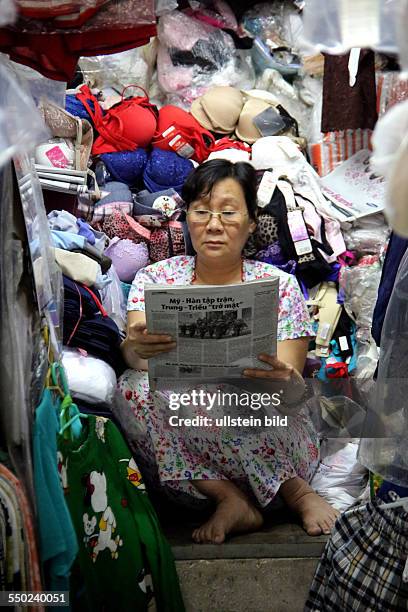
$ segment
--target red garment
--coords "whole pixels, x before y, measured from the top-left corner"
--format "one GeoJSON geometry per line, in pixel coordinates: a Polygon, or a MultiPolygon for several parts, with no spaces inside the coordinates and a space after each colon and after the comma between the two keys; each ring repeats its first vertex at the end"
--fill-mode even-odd
{"type": "Polygon", "coordinates": [[[251,146],[246,143],[241,141],[235,140],[228,136],[227,136],[217,141],[212,147],[211,152],[221,151],[228,149],[233,149],[242,150],[251,153],[251,146]]]}
{"type": "Polygon", "coordinates": [[[30,66],[45,76],[55,80],[70,81],[73,77],[80,56],[91,56],[115,53],[137,47],[148,43],[151,36],[155,36],[157,32],[153,0],[93,0],[88,7],[84,8],[82,0],[71,0],[71,6],[76,5],[76,12],[66,14],[67,6],[65,0],[56,0],[52,3],[47,0],[19,0],[23,3],[24,16],[20,11],[20,18],[15,25],[0,29],[0,50],[8,54],[14,61],[30,66]],[[36,7],[43,12],[46,4],[48,4],[47,18],[41,19],[28,18],[26,13],[36,7]]]}
{"type": "Polygon", "coordinates": [[[18,31],[11,28],[0,28],[0,51],[9,54],[12,60],[31,67],[50,79],[68,82],[73,78],[78,61],[81,56],[91,56],[115,53],[147,44],[152,36],[157,34],[156,24],[127,29],[117,29],[70,34],[34,34],[18,31]]]}
{"type": "Polygon", "coordinates": [[[199,124],[197,120],[188,112],[178,107],[171,105],[165,105],[159,111],[157,129],[152,142],[153,146],[161,149],[175,152],[184,157],[190,158],[200,163],[207,159],[212,147],[214,144],[214,136],[199,124]]]}
{"type": "Polygon", "coordinates": [[[93,145],[92,154],[97,155],[105,153],[124,151],[134,151],[137,147],[145,148],[149,146],[156,129],[158,112],[156,107],[150,103],[147,95],[124,99],[118,104],[113,107],[104,115],[96,99],[86,85],[80,87],[80,93],[76,94],[77,99],[81,101],[90,115],[99,134],[93,145]],[[94,109],[89,105],[89,101],[94,102],[94,109]]]}

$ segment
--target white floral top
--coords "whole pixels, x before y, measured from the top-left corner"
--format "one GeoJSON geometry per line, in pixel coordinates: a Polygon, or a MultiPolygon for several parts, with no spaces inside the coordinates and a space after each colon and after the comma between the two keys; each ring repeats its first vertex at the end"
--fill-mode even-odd
{"type": "MultiPolygon", "coordinates": [[[[269,264],[252,260],[244,260],[243,266],[244,282],[274,276],[279,276],[279,292],[280,296],[278,324],[278,341],[308,336],[315,336],[312,323],[302,294],[297,281],[295,277],[280,270],[269,264]]],[[[158,262],[138,271],[132,284],[128,300],[127,311],[144,311],[144,284],[149,283],[184,285],[192,284],[195,262],[194,256],[183,256],[174,257],[158,262]]]]}

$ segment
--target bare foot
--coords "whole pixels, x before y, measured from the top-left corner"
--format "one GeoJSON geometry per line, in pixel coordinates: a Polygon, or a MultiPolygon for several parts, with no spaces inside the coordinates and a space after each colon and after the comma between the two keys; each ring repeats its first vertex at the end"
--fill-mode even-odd
{"type": "Polygon", "coordinates": [[[200,527],[193,531],[192,538],[197,543],[211,543],[220,544],[224,542],[227,535],[234,532],[245,532],[254,531],[261,527],[263,520],[262,516],[258,510],[247,500],[243,497],[236,495],[228,495],[217,504],[216,510],[210,519],[200,527]]]}
{"type": "Polygon", "coordinates": [[[299,478],[293,478],[284,483],[281,487],[280,491],[289,507],[300,516],[304,528],[308,535],[313,536],[330,533],[339,514],[329,503],[312,490],[306,482],[299,478]]]}
{"type": "Polygon", "coordinates": [[[303,527],[310,536],[325,534],[330,534],[336,520],[340,513],[332,507],[329,503],[313,491],[311,491],[304,494],[291,508],[298,513],[302,521],[303,527]]]}

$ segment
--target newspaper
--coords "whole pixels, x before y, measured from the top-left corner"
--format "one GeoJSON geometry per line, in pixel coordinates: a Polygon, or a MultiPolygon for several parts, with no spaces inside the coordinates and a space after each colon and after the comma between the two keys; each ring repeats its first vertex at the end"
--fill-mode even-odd
{"type": "Polygon", "coordinates": [[[324,195],[330,200],[329,205],[332,215],[340,221],[352,221],[359,218],[380,212],[385,208],[385,182],[383,178],[374,173],[370,166],[371,151],[367,150],[361,150],[340,165],[332,172],[321,179],[324,195]]]}
{"type": "Polygon", "coordinates": [[[232,381],[241,378],[244,368],[267,368],[266,364],[256,358],[261,353],[276,354],[279,293],[279,277],[273,277],[232,285],[212,285],[178,286],[145,284],[145,304],[148,333],[161,333],[171,335],[177,343],[176,349],[149,359],[149,382],[152,389],[167,389],[174,388],[175,383],[232,381]]]}

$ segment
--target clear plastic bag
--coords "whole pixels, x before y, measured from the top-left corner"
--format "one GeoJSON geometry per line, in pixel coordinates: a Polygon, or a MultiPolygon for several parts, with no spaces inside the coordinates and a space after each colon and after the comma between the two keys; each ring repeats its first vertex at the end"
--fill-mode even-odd
{"type": "Polygon", "coordinates": [[[194,100],[205,93],[211,87],[217,85],[228,85],[244,89],[250,89],[254,86],[255,77],[250,54],[242,50],[236,50],[232,37],[223,31],[178,11],[160,17],[158,29],[159,43],[157,62],[157,75],[160,88],[166,95],[166,102],[180,104],[188,109],[194,100]]]}
{"type": "Polygon", "coordinates": [[[114,54],[90,57],[84,57],[80,58],[79,65],[84,75],[84,80],[89,84],[91,88],[95,87],[101,89],[110,87],[121,93],[126,86],[133,84],[137,84],[145,89],[149,89],[154,64],[155,56],[150,59],[146,47],[150,47],[150,44],[145,46],[133,49],[114,54]]]}
{"type": "Polygon", "coordinates": [[[12,62],[13,67],[20,78],[24,81],[30,92],[37,106],[42,98],[51,102],[62,108],[65,108],[65,99],[66,83],[53,80],[46,77],[30,67],[12,62]]]}
{"type": "Polygon", "coordinates": [[[288,83],[279,71],[268,68],[257,78],[255,86],[256,90],[263,90],[272,93],[276,98],[278,104],[281,104],[290,115],[295,118],[298,124],[300,136],[307,137],[310,123],[310,117],[315,100],[308,105],[301,96],[297,83],[292,84],[288,83]]]}
{"type": "Polygon", "coordinates": [[[387,53],[397,53],[396,36],[396,25],[398,17],[398,12],[401,0],[348,0],[308,0],[303,11],[304,37],[317,51],[327,51],[333,54],[342,54],[354,47],[362,48],[369,47],[387,53]]]}
{"type": "Polygon", "coordinates": [[[112,282],[104,289],[101,292],[102,303],[109,316],[112,318],[117,325],[120,331],[125,332],[127,320],[127,306],[121,283],[113,265],[112,265],[105,276],[112,282]]]}
{"type": "Polygon", "coordinates": [[[387,309],[382,332],[380,357],[377,380],[371,396],[359,452],[359,459],[361,463],[387,480],[408,487],[408,380],[407,376],[408,366],[408,353],[407,349],[408,337],[407,310],[408,280],[408,252],[406,252],[401,261],[387,309]]]}
{"type": "Polygon", "coordinates": [[[376,301],[381,275],[381,267],[379,261],[379,257],[375,255],[362,257],[358,265],[351,267],[342,267],[339,280],[341,290],[343,289],[345,297],[344,306],[347,313],[356,323],[357,327],[356,336],[358,340],[365,342],[371,340],[371,329],[373,313],[376,301]]]}
{"type": "Polygon", "coordinates": [[[175,10],[178,8],[178,1],[176,0],[155,0],[155,11],[156,17],[159,17],[175,10]]]}
{"type": "Polygon", "coordinates": [[[351,225],[346,223],[342,224],[342,230],[346,245],[348,250],[356,252],[360,256],[364,254],[375,254],[380,255],[389,237],[390,231],[388,224],[385,221],[384,214],[380,213],[359,220],[351,225]]]}
{"type": "Polygon", "coordinates": [[[62,358],[62,364],[66,371],[70,392],[74,399],[85,401],[93,405],[99,405],[110,406],[112,403],[117,383],[117,379],[114,370],[106,363],[102,360],[91,356],[82,354],[78,349],[72,349],[64,347],[62,358]]]}
{"type": "Polygon", "coordinates": [[[13,68],[12,64],[5,56],[0,54],[0,167],[15,155],[30,152],[36,144],[47,139],[49,134],[37,110],[32,97],[13,68]]]}
{"type": "Polygon", "coordinates": [[[242,19],[242,25],[247,32],[254,37],[254,44],[252,50],[253,61],[256,68],[261,73],[268,68],[274,69],[286,76],[294,76],[300,71],[301,64],[294,49],[295,43],[302,28],[302,23],[292,2],[277,2],[273,3],[260,3],[245,13],[242,19]]]}
{"type": "Polygon", "coordinates": [[[123,29],[155,24],[156,20],[154,9],[154,0],[110,0],[105,2],[104,0],[93,1],[92,8],[95,8],[95,14],[84,21],[81,13],[89,9],[88,1],[81,0],[78,8],[72,14],[59,17],[38,19],[20,17],[18,24],[19,31],[41,34],[63,33],[65,32],[86,34],[94,31],[123,29]]]}
{"type": "Polygon", "coordinates": [[[357,460],[358,440],[328,439],[322,442],[321,449],[321,462],[310,484],[315,491],[336,509],[342,512],[362,499],[367,489],[368,477],[368,470],[357,460]]]}

